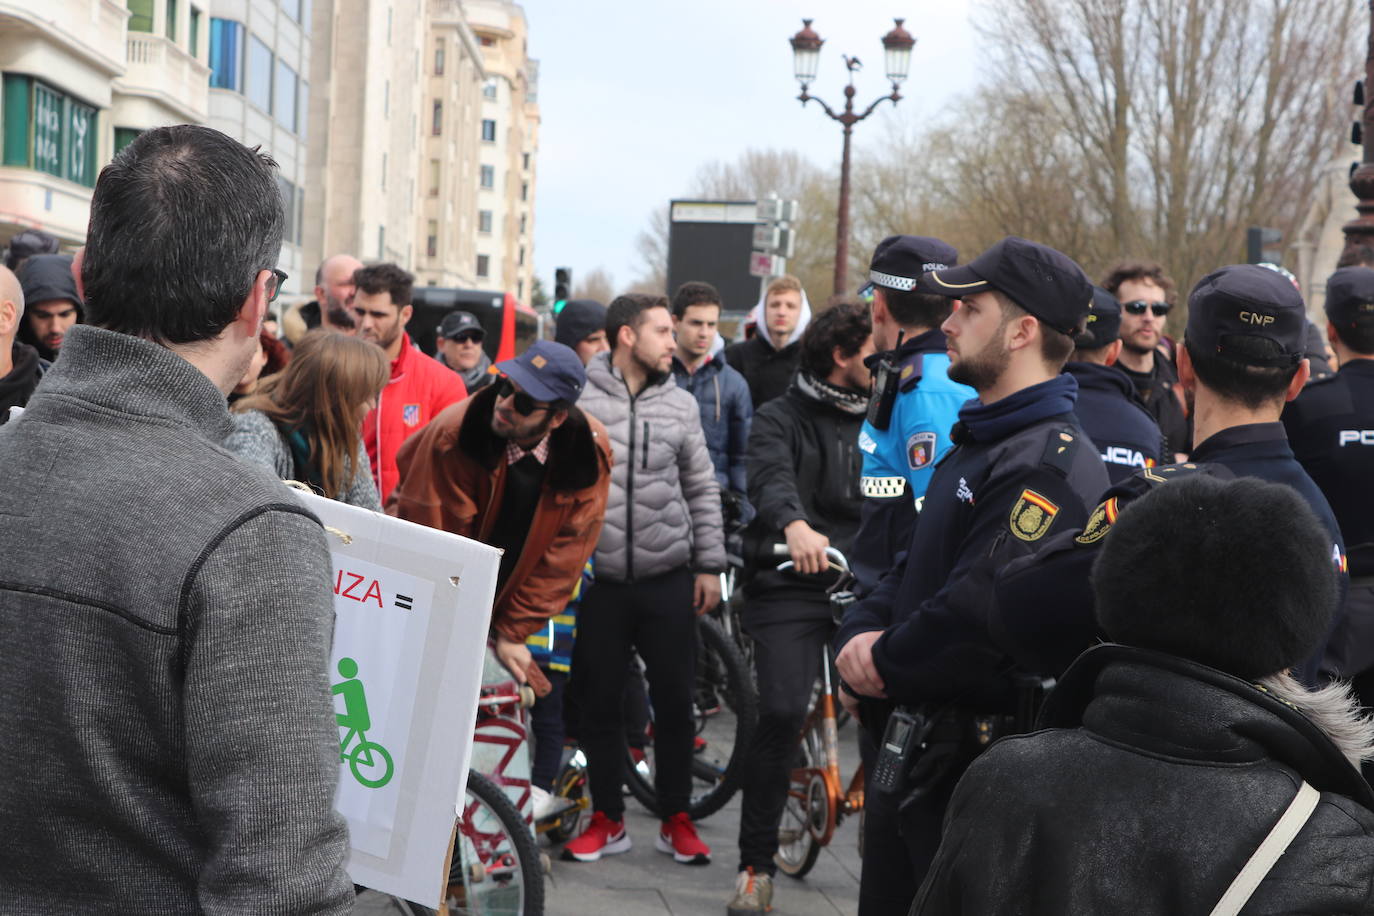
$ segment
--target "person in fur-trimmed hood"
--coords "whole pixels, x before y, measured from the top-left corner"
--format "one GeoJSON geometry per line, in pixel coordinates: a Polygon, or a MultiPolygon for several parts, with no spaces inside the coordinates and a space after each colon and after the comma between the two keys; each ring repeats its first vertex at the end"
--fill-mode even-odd
{"type": "Polygon", "coordinates": [[[1040,716],[1041,732],[1003,739],[973,763],[954,792],[939,851],[912,914],[1211,913],[1364,913],[1374,905],[1374,793],[1357,768],[1374,754],[1374,724],[1361,713],[1348,684],[1336,681],[1310,693],[1288,671],[1313,653],[1330,626],[1337,588],[1326,529],[1292,488],[1251,478],[1228,480],[1197,474],[1160,487],[1123,510],[1092,571],[1098,621],[1113,643],[1089,649],[1067,671],[1040,716]],[[1293,829],[1276,842],[1276,862],[1255,863],[1262,843],[1276,835],[1286,812],[1293,829]],[[1248,862],[1256,877],[1248,895],[1232,890],[1248,862]],[[1212,909],[1230,892],[1230,908],[1212,909]]]}

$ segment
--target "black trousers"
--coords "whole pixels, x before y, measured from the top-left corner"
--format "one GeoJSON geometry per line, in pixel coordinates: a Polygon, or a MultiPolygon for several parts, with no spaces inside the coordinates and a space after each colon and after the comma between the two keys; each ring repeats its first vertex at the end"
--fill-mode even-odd
{"type": "Polygon", "coordinates": [[[822,650],[834,631],[827,598],[823,593],[816,598],[787,598],[774,602],[767,598],[752,598],[744,619],[744,628],[754,641],[754,659],[759,696],[759,723],[746,758],[739,839],[741,870],[750,867],[759,873],[775,874],[774,856],[778,845],[778,831],[786,800],[799,732],[806,716],[812,685],[821,673],[822,650]],[[773,604],[762,617],[768,622],[750,622],[758,604],[773,604]],[[788,603],[785,613],[777,604],[788,603]]]}
{"type": "Polygon", "coordinates": [[[593,807],[614,821],[622,820],[624,808],[622,789],[625,777],[626,744],[624,708],[631,654],[636,650],[645,663],[654,723],[655,786],[664,818],[688,809],[695,723],[692,707],[696,622],[692,607],[693,577],[686,567],[654,578],[625,583],[599,581],[588,590],[579,613],[574,661],[582,718],[579,738],[587,758],[593,807]]]}

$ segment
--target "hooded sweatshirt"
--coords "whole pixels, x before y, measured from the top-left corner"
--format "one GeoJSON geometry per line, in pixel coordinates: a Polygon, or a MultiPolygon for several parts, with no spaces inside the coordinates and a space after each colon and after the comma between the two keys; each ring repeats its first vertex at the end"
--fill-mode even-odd
{"type": "Polygon", "coordinates": [[[755,334],[747,340],[725,347],[724,358],[731,366],[743,375],[749,387],[755,411],[764,403],[784,394],[789,387],[799,361],[799,342],[813,314],[806,293],[802,290],[802,303],[797,325],[786,341],[780,346],[771,339],[765,318],[765,302],[763,297],[750,312],[749,321],[755,328],[755,334]]]}
{"type": "Polygon", "coordinates": [[[10,407],[24,407],[35,388],[46,367],[45,363],[40,360],[37,352],[33,347],[15,341],[11,349],[12,370],[0,380],[0,426],[8,420],[10,407]]]}
{"type": "MultiPolygon", "coordinates": [[[[73,302],[77,312],[77,323],[84,323],[84,306],[77,292],[72,272],[72,257],[67,255],[39,255],[26,260],[21,267],[18,275],[22,288],[25,301],[31,308],[34,304],[60,300],[73,302]]],[[[38,340],[27,319],[21,321],[17,339],[37,350],[39,357],[50,362],[57,360],[58,351],[45,346],[38,340]]]]}

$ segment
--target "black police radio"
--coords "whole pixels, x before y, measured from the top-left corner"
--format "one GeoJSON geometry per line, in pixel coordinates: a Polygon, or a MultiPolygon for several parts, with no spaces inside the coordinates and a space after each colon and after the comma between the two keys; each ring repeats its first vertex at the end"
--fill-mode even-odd
{"type": "Polygon", "coordinates": [[[892,350],[877,354],[869,365],[874,380],[873,391],[868,407],[867,420],[876,430],[884,431],[889,428],[896,399],[901,385],[900,364],[895,357],[901,345],[905,332],[899,330],[896,347],[892,350]]]}

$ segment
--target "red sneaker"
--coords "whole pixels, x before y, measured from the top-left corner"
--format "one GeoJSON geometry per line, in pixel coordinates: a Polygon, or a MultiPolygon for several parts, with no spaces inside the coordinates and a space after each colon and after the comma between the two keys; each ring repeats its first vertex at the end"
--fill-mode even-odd
{"type": "Polygon", "coordinates": [[[662,822],[661,830],[656,843],[656,849],[661,852],[672,855],[677,862],[685,864],[698,865],[710,864],[710,848],[699,839],[694,824],[686,812],[680,812],[662,822]]]}
{"type": "Polygon", "coordinates": [[[626,832],[622,821],[612,822],[601,811],[595,811],[589,825],[578,837],[567,843],[562,852],[561,858],[566,861],[594,862],[604,856],[628,852],[631,847],[631,841],[626,832]]]}

